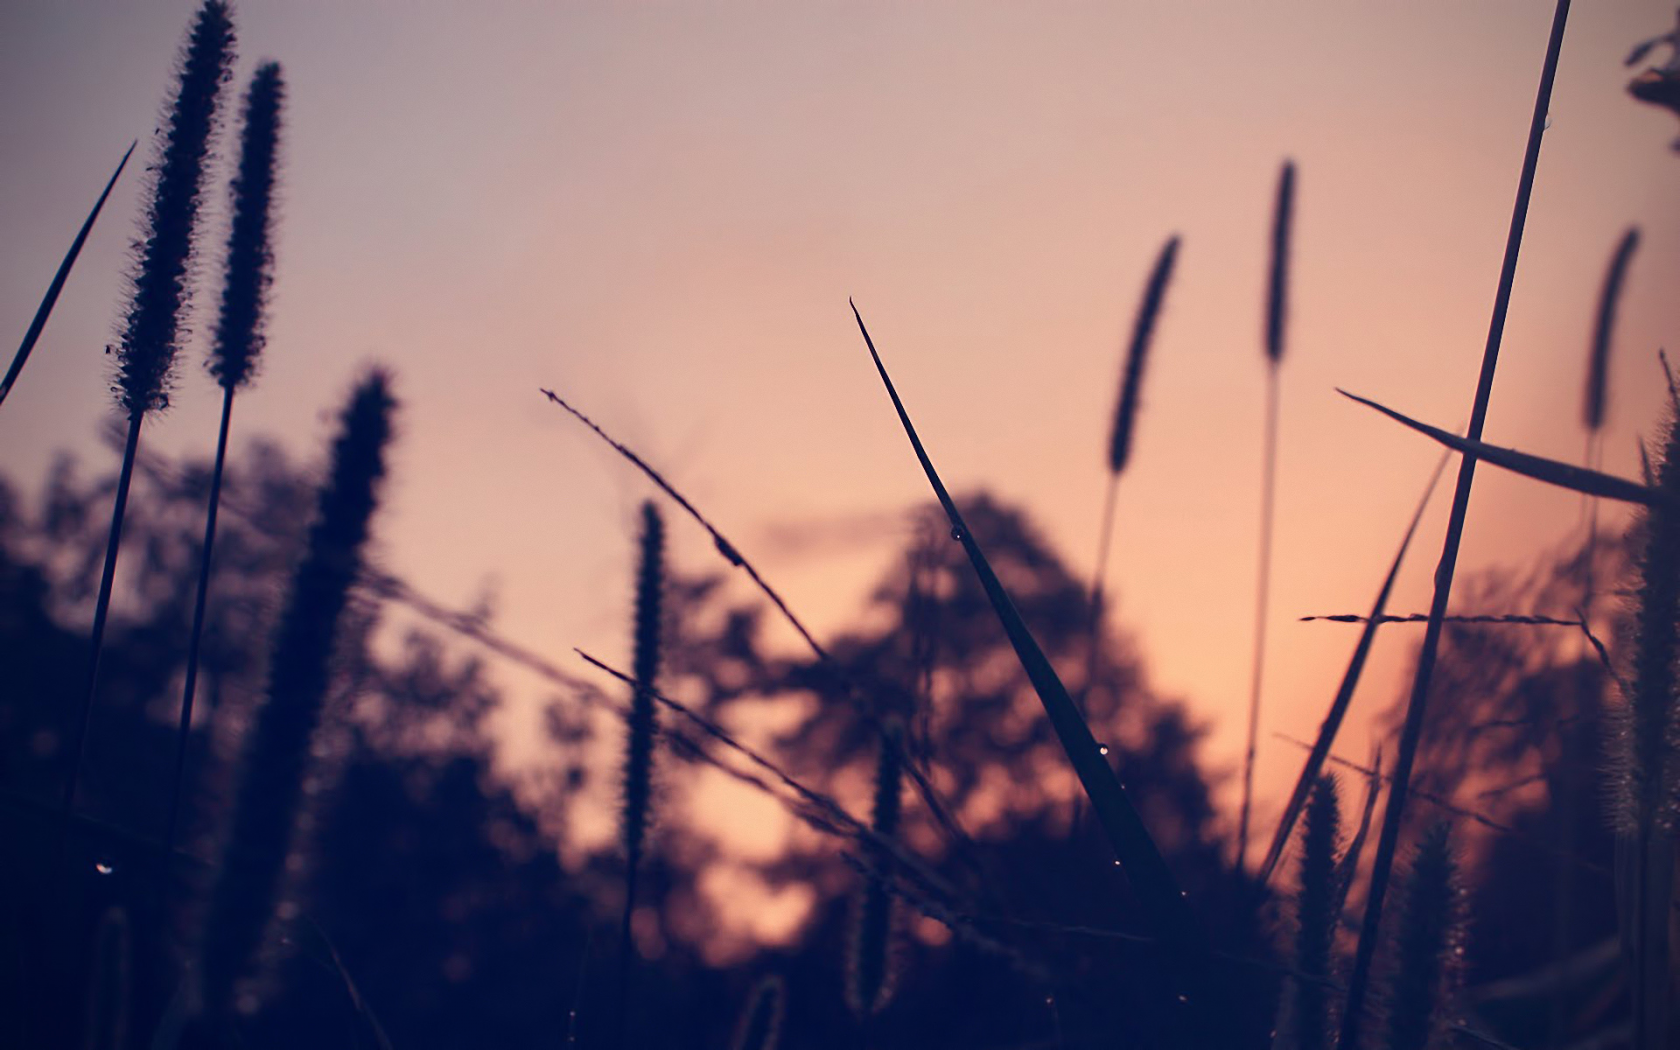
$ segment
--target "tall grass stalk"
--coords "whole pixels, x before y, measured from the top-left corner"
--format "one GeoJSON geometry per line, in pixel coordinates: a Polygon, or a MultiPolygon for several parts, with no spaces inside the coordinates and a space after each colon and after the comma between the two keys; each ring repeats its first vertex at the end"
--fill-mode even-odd
{"type": "Polygon", "coordinates": [[[273,278],[272,216],[278,153],[278,137],[284,89],[279,64],[267,63],[256,71],[246,96],[239,167],[232,186],[232,221],[225,266],[223,294],[210,366],[223,390],[223,398],[215,458],[212,472],[179,719],[165,843],[166,852],[173,849],[177,836],[217,521],[233,403],[237,389],[249,381],[265,341],[263,326],[268,288],[273,278]]]}
{"type": "Polygon", "coordinates": [[[1175,234],[1164,244],[1152,270],[1136,315],[1131,340],[1124,360],[1123,374],[1107,449],[1108,479],[1104,498],[1097,553],[1090,594],[1089,646],[1085,688],[1082,692],[1080,710],[1084,713],[1083,694],[1089,691],[1098,673],[1098,641],[1101,626],[1104,586],[1111,541],[1119,478],[1129,460],[1140,400],[1142,380],[1154,331],[1173,270],[1180,241],[1175,234]]]}
{"type": "MultiPolygon", "coordinates": [[[[1342,1021],[1338,1050],[1359,1050],[1366,998],[1385,900],[1423,721],[1473,482],[1477,456],[1468,453],[1462,458],[1440,562],[1437,568],[1430,617],[1419,656],[1373,868],[1342,1021]]],[[[1557,0],[1530,125],[1501,271],[1467,434],[1468,438],[1480,441],[1485,423],[1538,157],[1571,0],[1557,0]]]]}
{"type": "Polygon", "coordinates": [[[618,977],[617,1045],[624,1046],[635,954],[633,921],[641,857],[652,804],[652,760],[657,723],[654,696],[660,662],[662,615],[664,524],[652,501],[642,504],[633,632],[633,661],[634,685],[627,725],[620,832],[625,854],[625,898],[620,930],[620,961],[618,977]]]}
{"type": "Polygon", "coordinates": [[[195,18],[180,64],[178,84],[160,147],[143,240],[136,245],[137,267],[133,277],[129,308],[119,344],[115,394],[129,422],[91,633],[89,672],[61,804],[64,814],[72,812],[98,680],[99,666],[125,511],[142,424],[147,413],[167,406],[169,379],[178,342],[180,310],[185,303],[202,180],[214,125],[218,95],[233,60],[234,32],[226,2],[206,0],[195,18]]]}
{"type": "Polygon", "coordinates": [[[1280,171],[1273,216],[1264,344],[1267,367],[1267,384],[1262,477],[1262,496],[1255,629],[1251,674],[1250,702],[1238,830],[1237,867],[1243,867],[1247,849],[1265,653],[1275,494],[1276,454],[1279,408],[1279,375],[1285,348],[1284,332],[1287,309],[1289,259],[1294,207],[1295,167],[1287,160],[1280,171]]]}
{"type": "Polygon", "coordinates": [[[326,698],[338,624],[356,579],[385,467],[385,452],[391,435],[393,402],[385,373],[376,370],[358,385],[344,411],[304,556],[296,571],[272,646],[266,691],[248,736],[222,863],[209,899],[200,936],[198,977],[201,983],[204,1024],[213,1032],[226,1029],[239,1003],[235,994],[255,962],[283,887],[314,736],[326,698]]]}
{"type": "Polygon", "coordinates": [[[74,239],[53,278],[4,377],[0,379],[0,404],[4,401],[17,380],[39,338],[85,242],[113,188],[137,145],[134,141],[127,149],[74,239]]]}

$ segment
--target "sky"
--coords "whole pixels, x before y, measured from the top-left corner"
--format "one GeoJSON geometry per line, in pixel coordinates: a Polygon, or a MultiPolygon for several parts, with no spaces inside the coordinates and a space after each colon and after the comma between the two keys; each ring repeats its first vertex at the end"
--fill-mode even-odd
{"type": "MultiPolygon", "coordinates": [[[[1450,429],[1468,419],[1553,5],[1534,0],[1011,3],[370,3],[252,0],[236,6],[239,93],[260,60],[279,60],[287,83],[276,279],[261,378],[237,399],[236,436],[271,435],[314,457],[358,373],[373,362],[393,368],[403,414],[376,545],[379,562],[437,600],[465,607],[490,593],[503,634],[568,666],[574,644],[626,663],[635,513],[651,486],[537,392],[552,387],[661,469],[742,548],[822,637],[853,621],[928,492],[850,318],[854,296],[948,486],[1022,503],[1080,575],[1092,570],[1119,361],[1149,266],[1168,235],[1184,240],[1147,374],[1132,462],[1122,479],[1109,586],[1157,690],[1181,698],[1209,728],[1203,759],[1228,773],[1240,764],[1252,657],[1264,393],[1262,306],[1272,194],[1285,157],[1299,168],[1258,787],[1261,828],[1289,788],[1302,753],[1271,734],[1311,737],[1336,688],[1358,629],[1295,619],[1367,608],[1438,454],[1429,442],[1334,394],[1338,385],[1450,429]]],[[[1680,167],[1674,118],[1626,96],[1628,49],[1675,24],[1672,3],[1620,0],[1575,4],[1565,41],[1485,437],[1570,462],[1582,455],[1581,381],[1604,266],[1627,225],[1642,227],[1618,322],[1604,469],[1637,477],[1636,438],[1653,430],[1666,396],[1654,352],[1680,330],[1680,167]]],[[[0,322],[21,335],[77,226],[131,139],[148,151],[194,2],[9,0],[0,20],[0,322]]],[[[117,187],[0,422],[0,472],[29,490],[61,449],[107,465],[98,429],[113,417],[103,347],[115,339],[142,182],[133,167],[117,187]]],[[[1578,529],[1578,498],[1485,468],[1478,472],[1460,570],[1527,565],[1578,529]]],[[[208,456],[221,398],[202,367],[216,284],[206,264],[172,409],[145,426],[144,446],[169,456],[208,456]]],[[[1416,632],[1392,627],[1379,643],[1341,751],[1364,758],[1371,714],[1394,701],[1416,632]]],[[[1391,607],[1426,610],[1445,520],[1444,491],[1425,521],[1391,607]]],[[[507,740],[518,749],[547,690],[510,674],[507,740]]],[[[206,260],[220,257],[230,135],[207,206],[206,260]]],[[[704,535],[673,520],[674,559],[689,571],[716,566],[704,535]]]]}

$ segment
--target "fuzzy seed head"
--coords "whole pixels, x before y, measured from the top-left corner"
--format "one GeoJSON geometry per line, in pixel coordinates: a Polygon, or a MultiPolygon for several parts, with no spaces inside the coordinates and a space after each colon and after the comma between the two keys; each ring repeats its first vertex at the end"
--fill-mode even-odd
{"type": "MultiPolygon", "coordinates": [[[[1294,954],[1295,969],[1306,975],[1328,979],[1331,969],[1331,951],[1337,923],[1337,852],[1340,835],[1340,813],[1338,783],[1327,774],[1317,781],[1303,815],[1294,954]]],[[[1291,981],[1285,1027],[1293,1034],[1296,1050],[1325,1050],[1329,1045],[1329,994],[1324,986],[1304,980],[1291,981]]]]}
{"type": "Polygon", "coordinates": [[[135,244],[136,269],[131,278],[128,313],[119,340],[115,391],[122,409],[132,417],[167,406],[171,372],[180,332],[179,315],[187,299],[194,233],[220,89],[231,73],[234,33],[228,5],[220,0],[206,0],[196,17],[180,62],[179,82],[165,127],[160,133],[143,238],[135,244]]]}
{"type": "Polygon", "coordinates": [[[1670,418],[1665,444],[1655,470],[1657,486],[1668,498],[1647,510],[1644,522],[1644,549],[1641,553],[1633,619],[1633,671],[1630,682],[1631,694],[1612,714],[1611,782],[1614,788],[1613,811],[1619,831],[1625,835],[1673,828],[1679,771],[1674,758],[1680,735],[1675,698],[1677,644],[1676,633],[1680,628],[1680,498],[1680,415],[1670,418]]]}
{"type": "Polygon", "coordinates": [[[1173,236],[1164,245],[1153,269],[1136,317],[1132,339],[1127,354],[1122,385],[1109,446],[1109,471],[1117,475],[1124,467],[1128,459],[1139,401],[1142,376],[1152,336],[1174,265],[1180,238],[1173,236]]]}
{"type": "Polygon", "coordinates": [[[1274,366],[1280,363],[1284,352],[1284,333],[1287,309],[1289,261],[1294,203],[1295,169],[1292,161],[1286,161],[1280,174],[1273,217],[1270,270],[1265,331],[1265,349],[1269,362],[1274,366]]]}
{"type": "MultiPolygon", "coordinates": [[[[891,877],[891,859],[883,846],[872,841],[866,845],[875,869],[855,903],[853,924],[848,944],[846,999],[849,1007],[859,1019],[871,1016],[883,1009],[892,995],[891,936],[895,903],[885,881],[891,877]]],[[[884,721],[875,779],[871,828],[880,839],[895,839],[901,811],[904,730],[900,721],[895,718],[884,721]]]]}
{"type": "Polygon", "coordinates": [[[311,758],[311,748],[327,692],[338,623],[357,575],[381,481],[394,404],[385,373],[375,371],[358,386],[341,418],[340,432],[333,447],[330,474],[319,495],[316,516],[274,637],[267,690],[248,735],[229,835],[200,938],[202,998],[208,1017],[225,1018],[254,999],[240,992],[241,980],[252,968],[272,918],[283,911],[288,872],[297,867],[292,851],[311,758]]]}
{"type": "Polygon", "coordinates": [[[239,166],[232,185],[232,217],[224,274],[223,295],[210,367],[218,382],[230,391],[249,381],[265,343],[264,314],[273,271],[272,229],[279,135],[284,88],[279,64],[270,62],[256,70],[245,100],[239,166]]]}
{"type": "Polygon", "coordinates": [[[1609,357],[1617,308],[1628,265],[1639,240],[1638,228],[1628,228],[1619,243],[1607,270],[1597,312],[1585,390],[1584,423],[1590,431],[1597,432],[1605,422],[1609,357]]]}
{"type": "Polygon", "coordinates": [[[633,866],[639,859],[651,808],[651,772],[654,737],[657,728],[655,703],[649,690],[655,690],[660,661],[662,614],[664,525],[655,504],[646,501],[641,508],[642,526],[640,537],[635,606],[633,670],[636,684],[628,720],[621,835],[628,863],[633,866]]]}
{"type": "Polygon", "coordinates": [[[1386,995],[1383,1045],[1389,1050],[1425,1050],[1450,1019],[1459,966],[1463,919],[1463,902],[1447,824],[1438,822],[1425,833],[1408,874],[1394,948],[1394,964],[1386,995]]]}

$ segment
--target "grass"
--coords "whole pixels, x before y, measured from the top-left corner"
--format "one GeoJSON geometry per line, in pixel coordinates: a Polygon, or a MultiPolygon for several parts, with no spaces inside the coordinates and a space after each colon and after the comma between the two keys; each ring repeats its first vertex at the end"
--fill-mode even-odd
{"type": "MultiPolygon", "coordinates": [[[[1460,1013],[1468,852],[1441,822],[1414,836],[1409,801],[1435,797],[1413,782],[1445,630],[1475,620],[1500,630],[1563,623],[1591,630],[1589,581],[1579,621],[1511,613],[1448,616],[1476,464],[1482,460],[1587,496],[1633,502],[1645,509],[1626,699],[1615,736],[1617,864],[1586,858],[1600,872],[1615,868],[1632,1046],[1657,1050],[1670,1041],[1676,761],[1675,650],[1680,611],[1680,418],[1644,485],[1599,472],[1591,448],[1582,467],[1494,446],[1482,438],[1569,1],[1557,2],[1470,420],[1462,436],[1354,398],[1461,454],[1460,470],[1393,773],[1372,762],[1356,831],[1344,841],[1338,783],[1325,774],[1380,625],[1410,619],[1387,612],[1396,581],[1440,471],[1422,497],[1367,615],[1348,665],[1258,869],[1246,870],[1268,607],[1279,375],[1284,352],[1296,169],[1283,165],[1274,208],[1264,330],[1267,401],[1256,633],[1234,864],[1192,865],[1199,846],[1219,857],[1225,842],[1183,842],[1185,801],[1133,778],[1151,747],[1189,753],[1160,718],[1138,742],[1098,744],[1117,717],[1092,703],[1112,669],[1100,663],[1104,582],[1118,477],[1131,459],[1146,356],[1176,262],[1178,238],[1162,247],[1136,316],[1108,449],[1108,479],[1096,574],[1060,631],[1024,599],[1013,546],[976,531],[982,517],[948,491],[855,303],[852,315],[892,407],[967,566],[912,568],[911,605],[963,587],[1037,705],[1020,720],[1047,745],[1033,778],[1072,768],[1102,841],[1017,820],[1012,841],[964,824],[958,756],[912,745],[910,727],[932,720],[939,659],[973,639],[904,637],[907,661],[849,638],[821,643],[754,564],[661,473],[552,391],[542,392],[622,454],[704,530],[724,563],[748,576],[809,647],[811,662],[758,665],[765,691],[807,691],[846,740],[863,742],[873,766],[867,820],[827,773],[786,761],[790,738],[748,733],[723,701],[677,699],[694,680],[692,630],[665,601],[678,582],[664,564],[665,523],[654,502],[642,506],[631,672],[583,656],[629,689],[623,704],[468,616],[429,604],[399,580],[363,564],[393,432],[390,377],[370,372],[351,394],[272,641],[261,700],[245,739],[193,947],[192,991],[146,1032],[129,1033],[144,954],[158,952],[120,906],[104,909],[86,935],[86,1045],[235,1046],[274,985],[279,961],[301,944],[351,1005],[356,1045],[393,1045],[345,955],[310,914],[305,882],[321,731],[335,688],[354,692],[336,658],[351,633],[355,587],[364,585],[529,668],[625,725],[618,828],[623,856],[618,965],[612,996],[592,996],[587,945],[575,984],[553,982],[557,1002],[574,986],[565,1043],[624,1047],[691,1036],[650,1004],[671,1002],[660,957],[677,953],[665,883],[679,865],[707,863],[682,836],[679,808],[660,815],[675,845],[650,850],[647,831],[662,801],[654,774],[665,753],[774,798],[852,867],[846,930],[812,931],[836,955],[822,990],[771,972],[732,990],[734,1047],[761,1050],[817,1038],[816,1001],[843,1002],[853,1016],[843,1041],[857,1046],[974,1045],[958,1015],[930,1034],[897,1021],[932,991],[922,973],[935,935],[1002,966],[970,971],[992,983],[957,990],[973,1004],[1016,996],[1045,1045],[1251,1046],[1263,1043],[1249,1013],[1277,1019],[1279,1050],[1421,1049],[1441,1042],[1509,1046],[1460,1013]],[[1276,902],[1292,898],[1287,937],[1259,947],[1245,938],[1276,902]],[[1087,669],[1078,702],[1065,685],[1069,634],[1081,636],[1087,669]],[[1367,879],[1358,877],[1382,785],[1389,791],[1367,879]],[[643,959],[633,936],[642,891],[655,926],[643,959]],[[1350,959],[1344,960],[1348,901],[1364,905],[1350,959]],[[1298,839],[1294,887],[1268,889],[1298,839]],[[1387,887],[1399,878],[1398,915],[1384,923],[1387,887]]],[[[128,429],[93,626],[88,678],[59,815],[65,831],[116,837],[74,811],[122,527],[143,418],[167,405],[217,91],[233,58],[230,10],[210,0],[195,20],[159,161],[115,387],[128,429]]],[[[184,863],[177,842],[231,408],[263,348],[280,107],[284,89],[277,64],[259,68],[249,89],[212,371],[224,394],[187,655],[165,835],[143,846],[169,871],[184,863]]],[[[1612,258],[1592,336],[1582,418],[1591,436],[1604,425],[1615,306],[1638,236],[1630,230],[1612,258]]],[[[113,175],[61,268],[0,392],[9,391],[117,175],[113,175]]],[[[834,895],[832,876],[791,863],[790,883],[834,895]]],[[[971,766],[1002,766],[1011,743],[994,731],[971,766]]],[[[980,717],[977,696],[951,720],[980,717]]],[[[1462,817],[1519,835],[1469,809],[1462,817]]],[[[1566,923],[1553,949],[1569,951],[1566,923]]],[[[440,900],[440,916],[466,905],[440,900]]]]}

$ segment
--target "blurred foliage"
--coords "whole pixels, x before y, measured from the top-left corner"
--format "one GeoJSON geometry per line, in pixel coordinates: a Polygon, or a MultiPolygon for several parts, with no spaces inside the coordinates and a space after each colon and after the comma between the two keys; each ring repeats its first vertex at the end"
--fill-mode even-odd
{"type": "MultiPolygon", "coordinates": [[[[869,1030],[873,1045],[1105,1046],[1120,1032],[1148,1046],[1173,1039],[1164,978],[1122,874],[1075,798],[1076,780],[961,550],[928,507],[916,512],[913,536],[851,629],[829,643],[833,666],[768,648],[762,605],[728,601],[720,570],[670,579],[665,691],[752,743],[802,782],[865,818],[882,719],[903,719],[910,762],[949,815],[939,820],[910,783],[898,839],[949,892],[926,917],[913,884],[898,882],[894,997],[869,1030]]],[[[584,705],[628,693],[561,694],[548,701],[548,758],[541,772],[510,781],[489,722],[502,704],[494,668],[474,645],[388,607],[365,590],[340,641],[336,692],[300,858],[306,908],[276,949],[261,1011],[246,1022],[248,1047],[377,1045],[332,959],[332,950],[398,1049],[563,1042],[602,1045],[624,872],[611,842],[573,836],[574,814],[613,803],[600,756],[616,754],[619,731],[584,705]]],[[[189,855],[167,870],[157,860],[208,470],[145,464],[132,501],[105,681],[95,712],[80,820],[63,851],[71,877],[61,880],[52,802],[67,764],[61,745],[87,660],[85,627],[112,484],[61,461],[31,504],[0,484],[0,813],[5,828],[0,1005],[21,1045],[71,1045],[81,1025],[94,924],[110,903],[131,910],[137,955],[132,1031],[148,1039],[180,986],[183,958],[234,776],[235,742],[264,675],[265,641],[305,525],[311,477],[272,445],[253,442],[230,468],[201,678],[204,709],[190,745],[189,855]]],[[[855,1047],[858,1027],[844,1005],[844,944],[869,850],[789,821],[784,850],[767,860],[737,854],[717,820],[700,819],[690,799],[720,776],[675,746],[657,752],[656,816],[635,928],[642,957],[631,1032],[638,1046],[725,1046],[754,984],[769,973],[786,980],[786,1045],[855,1047]],[[793,936],[756,944],[742,920],[761,892],[810,904],[793,936]]],[[[1279,985],[1268,902],[1223,859],[1232,851],[1195,753],[1202,732],[1179,703],[1151,691],[1141,658],[1121,633],[1105,633],[1088,682],[1088,595],[1020,511],[981,493],[962,501],[970,527],[1091,722],[1219,949],[1242,1022],[1264,1046],[1279,985]]],[[[1548,790],[1589,800],[1568,813],[1581,855],[1607,856],[1591,787],[1594,672],[1558,630],[1491,626],[1452,631],[1420,770],[1430,791],[1461,796],[1506,776],[1540,775],[1547,789],[1508,792],[1490,801],[1523,836],[1495,836],[1486,851],[1494,870],[1526,874],[1472,907],[1470,985],[1519,974],[1553,952],[1546,923],[1557,894],[1520,847],[1560,835],[1548,790]]],[[[1602,933],[1608,896],[1585,872],[1566,944],[1586,944],[1602,933]]],[[[1476,601],[1517,612],[1569,571],[1563,566],[1521,586],[1488,580],[1476,601]]]]}

